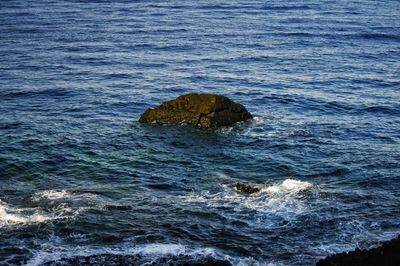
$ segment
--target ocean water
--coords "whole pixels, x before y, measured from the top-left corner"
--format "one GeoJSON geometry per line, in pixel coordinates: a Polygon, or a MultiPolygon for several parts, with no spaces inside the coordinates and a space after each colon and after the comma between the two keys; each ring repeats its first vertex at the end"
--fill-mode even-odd
{"type": "Polygon", "coordinates": [[[312,265],[319,259],[333,253],[372,246],[400,234],[400,1],[327,1],[232,1],[36,0],[0,0],[0,265],[36,265],[83,256],[139,256],[142,263],[164,261],[179,256],[200,262],[208,258],[228,261],[234,265],[312,265]],[[137,120],[145,109],[189,92],[202,92],[223,94],[247,107],[255,117],[253,121],[215,130],[178,126],[140,125],[137,120]],[[250,196],[236,193],[233,187],[237,181],[261,187],[261,192],[250,196]]]}

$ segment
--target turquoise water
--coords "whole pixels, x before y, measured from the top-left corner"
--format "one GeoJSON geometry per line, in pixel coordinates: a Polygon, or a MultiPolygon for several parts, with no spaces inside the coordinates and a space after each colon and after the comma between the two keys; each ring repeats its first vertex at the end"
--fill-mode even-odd
{"type": "Polygon", "coordinates": [[[38,265],[59,259],[100,254],[141,255],[145,261],[182,255],[201,261],[206,257],[226,260],[235,265],[311,265],[327,255],[356,248],[367,248],[400,233],[400,104],[400,3],[396,1],[268,1],[72,1],[31,1],[13,0],[0,2],[0,265],[38,265]],[[178,127],[141,125],[137,121],[143,110],[191,91],[222,94],[244,105],[256,117],[253,121],[218,130],[178,127]],[[260,186],[262,192],[252,197],[236,193],[233,188],[237,181],[260,186]]]}

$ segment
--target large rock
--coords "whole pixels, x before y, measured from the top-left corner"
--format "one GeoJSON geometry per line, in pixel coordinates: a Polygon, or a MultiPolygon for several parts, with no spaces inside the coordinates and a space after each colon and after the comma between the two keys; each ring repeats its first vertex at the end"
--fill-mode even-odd
{"type": "Polygon", "coordinates": [[[247,111],[245,107],[240,104],[234,102],[222,95],[204,94],[199,94],[191,93],[163,103],[155,109],[150,108],[145,111],[140,118],[138,122],[145,123],[180,124],[188,124],[207,128],[233,125],[234,123],[247,120],[252,118],[252,115],[247,111]]]}

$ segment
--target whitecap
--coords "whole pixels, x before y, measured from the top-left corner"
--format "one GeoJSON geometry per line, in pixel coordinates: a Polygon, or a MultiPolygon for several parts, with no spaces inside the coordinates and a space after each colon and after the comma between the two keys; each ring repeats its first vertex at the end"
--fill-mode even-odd
{"type": "Polygon", "coordinates": [[[305,181],[296,180],[292,179],[287,179],[282,182],[265,188],[262,188],[260,192],[275,193],[297,193],[308,190],[313,187],[313,184],[305,181]]]}
{"type": "Polygon", "coordinates": [[[59,215],[46,215],[42,213],[36,208],[28,208],[20,209],[11,207],[4,203],[5,202],[0,201],[0,227],[7,225],[18,224],[27,224],[42,223],[51,220],[66,218],[59,215]]]}

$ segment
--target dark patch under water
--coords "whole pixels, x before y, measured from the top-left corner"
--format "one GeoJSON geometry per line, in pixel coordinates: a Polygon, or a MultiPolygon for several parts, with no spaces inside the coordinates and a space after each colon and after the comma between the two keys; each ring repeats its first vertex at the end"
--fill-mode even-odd
{"type": "Polygon", "coordinates": [[[39,265],[56,261],[71,262],[85,258],[99,259],[101,254],[114,259],[150,256],[157,261],[173,258],[197,261],[198,257],[244,265],[311,265],[327,255],[357,248],[366,248],[400,233],[400,107],[400,26],[398,1],[311,1],[299,3],[288,1],[124,1],[3,0],[0,6],[0,265],[39,265]],[[247,107],[256,118],[251,122],[216,130],[205,130],[196,128],[142,125],[136,122],[145,109],[189,92],[201,92],[223,94],[247,107]],[[234,191],[237,183],[252,184],[261,190],[251,195],[234,191]]]}

